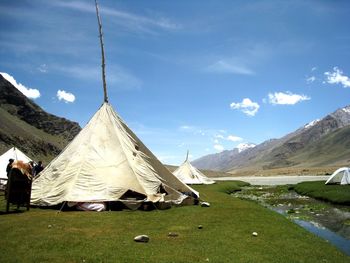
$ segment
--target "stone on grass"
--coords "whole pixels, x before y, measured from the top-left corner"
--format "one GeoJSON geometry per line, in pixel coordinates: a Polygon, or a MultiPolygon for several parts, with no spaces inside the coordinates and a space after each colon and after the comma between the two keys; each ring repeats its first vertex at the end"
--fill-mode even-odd
{"type": "Polygon", "coordinates": [[[259,235],[258,234],[257,232],[253,232],[252,235],[253,236],[255,237],[259,235]]]}
{"type": "Polygon", "coordinates": [[[176,237],[179,235],[177,233],[173,232],[169,232],[168,235],[170,237],[176,237]]]}
{"type": "Polygon", "coordinates": [[[149,241],[149,237],[146,235],[139,235],[135,237],[134,240],[136,242],[142,242],[147,243],[149,241]]]}
{"type": "Polygon", "coordinates": [[[208,202],[201,202],[201,207],[210,207],[210,203],[208,202]]]}
{"type": "Polygon", "coordinates": [[[198,229],[202,229],[204,227],[202,225],[198,225],[198,229]]]}

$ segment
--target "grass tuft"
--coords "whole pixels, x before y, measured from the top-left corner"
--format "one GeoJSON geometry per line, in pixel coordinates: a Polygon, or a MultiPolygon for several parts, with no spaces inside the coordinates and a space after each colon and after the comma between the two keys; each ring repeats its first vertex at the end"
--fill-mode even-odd
{"type": "Polygon", "coordinates": [[[246,182],[240,181],[231,181],[233,182],[218,183],[216,189],[219,193],[220,192],[228,194],[231,194],[238,191],[241,191],[242,187],[249,186],[250,186],[250,184],[246,182]]]}

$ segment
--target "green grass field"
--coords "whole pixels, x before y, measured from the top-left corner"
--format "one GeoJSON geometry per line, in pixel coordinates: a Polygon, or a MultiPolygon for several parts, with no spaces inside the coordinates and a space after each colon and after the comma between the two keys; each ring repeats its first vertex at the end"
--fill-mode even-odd
{"type": "MultiPolygon", "coordinates": [[[[97,212],[64,212],[58,213],[54,210],[42,209],[32,209],[28,212],[7,214],[0,215],[0,224],[1,232],[0,245],[1,249],[0,262],[137,262],[294,262],[350,262],[350,257],[343,254],[327,242],[317,237],[291,222],[284,217],[253,202],[240,200],[226,194],[232,190],[238,189],[239,185],[231,182],[224,182],[213,185],[194,187],[201,192],[201,199],[210,202],[211,207],[207,208],[196,206],[174,207],[168,210],[144,212],[145,211],[97,212]],[[150,243],[137,243],[132,240],[138,234],[147,234],[150,238],[150,243]],[[169,232],[179,233],[177,237],[168,237],[169,232]],[[258,233],[257,237],[251,236],[254,231],[258,233]],[[202,225],[204,229],[198,229],[198,225],[202,225]]],[[[3,210],[6,205],[2,202],[3,210]]]]}
{"type": "Polygon", "coordinates": [[[333,203],[346,205],[350,205],[350,185],[325,185],[325,181],[316,181],[314,182],[303,182],[298,184],[293,187],[296,192],[300,194],[309,196],[318,199],[331,202],[333,203]]]}

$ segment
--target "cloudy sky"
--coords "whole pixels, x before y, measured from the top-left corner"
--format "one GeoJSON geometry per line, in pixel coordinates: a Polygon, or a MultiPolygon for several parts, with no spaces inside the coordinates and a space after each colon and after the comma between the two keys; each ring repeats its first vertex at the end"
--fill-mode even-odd
{"type": "MultiPolygon", "coordinates": [[[[99,0],[105,41],[108,95],[110,102],[129,126],[162,161],[169,164],[179,164],[185,159],[186,151],[190,150],[192,160],[204,155],[231,149],[242,143],[260,143],[268,139],[280,137],[306,124],[350,103],[350,32],[349,25],[350,1],[244,1],[228,0],[216,1],[204,0],[176,1],[115,1],[99,0]]],[[[97,22],[93,0],[69,1],[20,0],[16,1],[2,0],[0,4],[0,72],[26,95],[48,112],[76,121],[83,127],[103,102],[100,49],[97,22]]]]}

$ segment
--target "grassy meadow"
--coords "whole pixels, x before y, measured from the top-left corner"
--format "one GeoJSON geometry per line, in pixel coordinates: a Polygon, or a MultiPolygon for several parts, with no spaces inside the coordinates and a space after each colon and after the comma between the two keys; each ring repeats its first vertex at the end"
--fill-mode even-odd
{"type": "Polygon", "coordinates": [[[309,167],[288,167],[269,169],[260,169],[262,168],[249,169],[247,168],[242,170],[240,169],[236,169],[229,172],[230,176],[276,176],[291,175],[295,176],[296,175],[300,176],[307,175],[330,175],[341,166],[348,166],[346,165],[342,165],[338,166],[331,166],[309,167]]]}
{"type": "Polygon", "coordinates": [[[314,198],[333,203],[338,204],[346,205],[350,205],[350,185],[325,185],[325,181],[316,181],[312,182],[302,182],[292,187],[298,193],[302,195],[306,195],[314,198]]]}
{"type": "MultiPolygon", "coordinates": [[[[245,184],[230,182],[222,182],[217,184],[205,186],[194,186],[200,193],[203,200],[210,202],[211,207],[207,208],[196,206],[173,207],[167,210],[139,211],[103,212],[63,212],[59,213],[55,210],[34,208],[28,212],[5,214],[0,214],[0,227],[1,231],[0,244],[1,249],[0,262],[144,262],[294,262],[350,262],[350,258],[322,239],[317,237],[296,225],[284,217],[253,202],[245,201],[233,197],[227,194],[245,184]],[[147,234],[150,238],[149,243],[137,243],[132,240],[138,234],[147,234]],[[178,237],[168,237],[169,232],[176,232],[178,237]],[[258,237],[252,236],[252,232],[258,232],[258,237]],[[199,229],[200,224],[203,228],[199,229]]],[[[2,212],[6,204],[1,200],[2,212]]]]}

